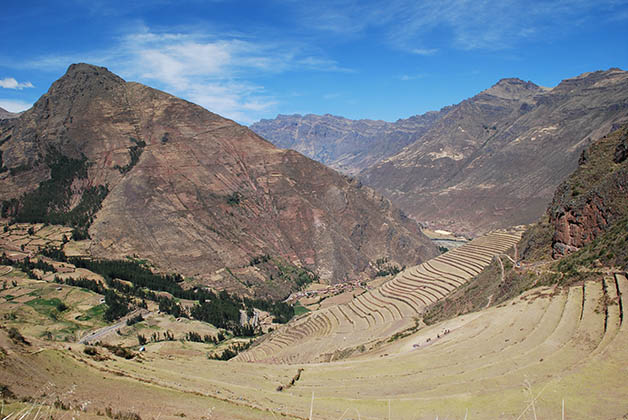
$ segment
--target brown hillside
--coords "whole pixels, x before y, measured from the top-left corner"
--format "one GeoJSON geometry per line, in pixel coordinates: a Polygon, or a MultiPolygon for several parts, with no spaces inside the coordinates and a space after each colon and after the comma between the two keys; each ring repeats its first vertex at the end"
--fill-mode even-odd
{"type": "Polygon", "coordinates": [[[452,226],[453,230],[479,232],[492,228],[534,221],[542,214],[559,183],[575,169],[580,152],[588,145],[628,120],[628,73],[617,68],[582,75],[562,82],[550,90],[516,79],[504,79],[491,88],[453,107],[421,137],[396,155],[382,161],[363,172],[365,182],[383,192],[409,214],[419,220],[433,223],[438,226],[452,226]]]}
{"type": "Polygon", "coordinates": [[[89,230],[92,239],[90,251],[94,256],[118,258],[134,254],[149,259],[161,269],[181,272],[187,276],[195,276],[212,285],[250,293],[259,292],[282,296],[289,292],[284,285],[264,279],[252,266],[244,278],[233,275],[223,268],[246,268],[253,257],[266,253],[312,269],[325,281],[335,282],[361,275],[371,270],[371,262],[384,256],[401,265],[413,265],[435,255],[436,251],[416,225],[371,190],[295,152],[278,149],[248,129],[188,102],[137,83],[126,82],[106,69],[77,63],[69,69],[32,108],[17,119],[3,121],[0,130],[4,171],[0,176],[0,197],[4,200],[19,197],[50,177],[50,156],[63,155],[79,160],[84,156],[89,163],[88,176],[73,178],[68,198],[55,210],[71,211],[91,187],[107,184],[109,191],[89,230]]]}

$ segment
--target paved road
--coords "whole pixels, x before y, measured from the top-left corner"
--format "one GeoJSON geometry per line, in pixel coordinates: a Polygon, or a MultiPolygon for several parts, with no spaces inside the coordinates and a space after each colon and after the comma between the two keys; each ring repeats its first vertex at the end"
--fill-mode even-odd
{"type": "Polygon", "coordinates": [[[88,344],[91,342],[97,341],[106,335],[112,332],[116,331],[126,325],[126,321],[130,318],[136,316],[139,312],[145,319],[152,315],[152,313],[147,311],[134,311],[123,318],[117,323],[112,325],[101,328],[81,338],[78,342],[80,344],[88,344]]]}

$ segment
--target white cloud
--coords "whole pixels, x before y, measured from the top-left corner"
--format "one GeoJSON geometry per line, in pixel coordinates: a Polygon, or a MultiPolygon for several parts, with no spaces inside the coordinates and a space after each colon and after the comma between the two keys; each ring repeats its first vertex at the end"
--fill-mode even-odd
{"type": "Polygon", "coordinates": [[[65,69],[70,63],[81,62],[106,66],[126,79],[148,84],[198,104],[213,112],[246,124],[267,116],[279,102],[261,84],[254,82],[262,76],[297,70],[320,72],[352,72],[335,61],[329,59],[317,50],[296,41],[274,40],[234,33],[220,33],[217,37],[203,28],[183,28],[179,31],[171,30],[157,31],[142,24],[127,28],[126,34],[119,37],[115,46],[109,49],[96,52],[92,51],[85,55],[78,54],[43,56],[22,66],[48,70],[52,68],[65,69]]]}
{"type": "Polygon", "coordinates": [[[0,107],[10,112],[16,113],[24,111],[32,107],[32,103],[30,103],[18,100],[4,99],[0,99],[0,107]]]}
{"type": "Polygon", "coordinates": [[[8,78],[0,79],[0,87],[2,88],[13,89],[21,90],[25,88],[32,88],[34,87],[31,82],[19,82],[15,79],[10,77],[11,78],[8,78]]]}
{"type": "Polygon", "coordinates": [[[156,82],[164,89],[198,104],[214,112],[242,123],[251,123],[261,118],[277,105],[277,100],[267,93],[263,86],[248,81],[264,74],[274,74],[296,69],[316,71],[345,72],[351,71],[324,57],[304,53],[302,46],[277,42],[241,39],[235,37],[228,39],[215,38],[205,33],[157,33],[144,26],[121,39],[121,57],[113,60],[119,64],[125,77],[137,78],[141,81],[156,82]]]}
{"type": "Polygon", "coordinates": [[[276,49],[271,45],[246,41],[238,39],[213,39],[203,34],[165,33],[154,33],[144,27],[141,31],[124,37],[122,41],[124,59],[119,63],[127,63],[123,67],[123,74],[150,83],[158,82],[161,88],[198,104],[214,112],[242,123],[250,123],[260,118],[262,113],[272,108],[277,102],[266,94],[263,87],[242,80],[253,74],[281,72],[290,66],[290,54],[276,49]]]}
{"type": "Polygon", "coordinates": [[[335,92],[333,93],[328,93],[323,95],[323,99],[327,100],[331,100],[340,98],[342,96],[341,93],[335,92]]]}

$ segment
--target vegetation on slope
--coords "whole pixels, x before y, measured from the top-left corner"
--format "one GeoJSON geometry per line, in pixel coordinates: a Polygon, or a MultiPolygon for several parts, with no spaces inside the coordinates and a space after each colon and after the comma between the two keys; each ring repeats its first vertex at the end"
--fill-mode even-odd
{"type": "Polygon", "coordinates": [[[82,191],[79,202],[73,206],[73,198],[77,192],[72,188],[75,181],[86,180],[89,164],[85,155],[78,159],[71,158],[54,149],[50,149],[44,162],[50,169],[50,178],[39,183],[37,188],[17,199],[6,200],[2,202],[1,217],[11,217],[13,222],[22,223],[43,223],[64,225],[74,227],[73,238],[77,240],[88,238],[87,231],[96,212],[101,208],[102,202],[108,193],[108,187],[101,185],[87,187],[82,191]]]}
{"type": "MultiPolygon", "coordinates": [[[[68,258],[59,249],[47,248],[41,252],[46,256],[62,261],[68,262],[79,268],[84,268],[103,276],[108,286],[114,289],[123,296],[132,296],[159,302],[160,310],[178,317],[191,317],[211,323],[217,327],[230,329],[237,335],[254,335],[253,328],[239,326],[240,309],[256,308],[270,312],[274,317],[276,322],[284,323],[290,320],[294,315],[294,308],[283,302],[276,302],[264,299],[253,299],[232,295],[225,291],[215,292],[202,288],[184,289],[181,285],[184,279],[180,274],[162,274],[154,273],[140,262],[133,260],[104,260],[74,257],[68,258]],[[177,303],[176,299],[183,299],[199,302],[189,312],[177,303]],[[175,298],[173,299],[154,292],[167,292],[175,298]],[[133,286],[117,281],[119,280],[130,282],[133,286]]],[[[113,319],[126,315],[123,302],[115,301],[116,310],[113,319]]],[[[91,290],[99,285],[91,285],[91,290]]]]}
{"type": "Polygon", "coordinates": [[[118,170],[121,174],[125,174],[129,172],[137,163],[146,145],[145,141],[134,139],[136,138],[129,138],[135,145],[128,147],[129,155],[129,163],[122,167],[118,165],[115,165],[114,168],[118,170]]]}

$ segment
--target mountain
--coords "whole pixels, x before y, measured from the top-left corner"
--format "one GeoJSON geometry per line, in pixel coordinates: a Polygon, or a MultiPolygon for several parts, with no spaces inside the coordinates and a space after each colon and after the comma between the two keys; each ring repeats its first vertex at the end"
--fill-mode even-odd
{"type": "Polygon", "coordinates": [[[489,89],[455,106],[414,143],[397,154],[374,165],[361,174],[365,182],[382,192],[414,218],[441,226],[450,226],[452,230],[477,232],[508,225],[533,222],[542,214],[559,183],[575,169],[581,151],[592,142],[628,120],[628,73],[617,68],[582,75],[562,82],[550,90],[516,79],[504,79],[489,89]]]}
{"type": "Polygon", "coordinates": [[[274,120],[264,120],[251,126],[258,133],[281,147],[293,148],[345,172],[354,173],[366,184],[381,192],[414,219],[432,226],[462,233],[478,234],[494,228],[533,222],[543,213],[559,183],[576,168],[579,154],[587,145],[628,121],[628,72],[614,68],[609,70],[586,73],[574,78],[565,80],[552,89],[514,78],[503,79],[490,88],[458,104],[430,113],[392,123],[347,120],[329,116],[280,116],[274,120]],[[348,133],[350,129],[358,131],[353,138],[348,133]]]}
{"type": "Polygon", "coordinates": [[[0,182],[3,215],[18,221],[61,223],[74,226],[77,238],[92,236],[86,246],[92,256],[111,258],[137,257],[148,260],[162,271],[175,271],[209,286],[247,294],[286,296],[294,286],[282,275],[266,276],[256,262],[271,259],[279,265],[297,265],[313,271],[322,281],[337,282],[374,273],[374,261],[385,256],[398,265],[412,265],[438,253],[414,222],[402,215],[390,202],[359,183],[293,151],[278,149],[250,130],[191,103],[137,83],[127,82],[104,68],[76,63],[20,118],[0,122],[0,139],[2,156],[0,182]]]}
{"type": "Polygon", "coordinates": [[[344,173],[354,175],[373,164],[400,151],[404,147],[414,142],[438,120],[442,112],[428,112],[428,113],[397,121],[393,123],[363,119],[353,120],[327,114],[321,116],[312,114],[304,115],[279,115],[274,119],[264,119],[250,126],[251,129],[277,146],[282,148],[293,149],[309,157],[344,173]]]}
{"type": "Polygon", "coordinates": [[[6,110],[0,107],[0,120],[5,119],[9,119],[16,118],[21,114],[17,113],[13,113],[6,110]]]}

